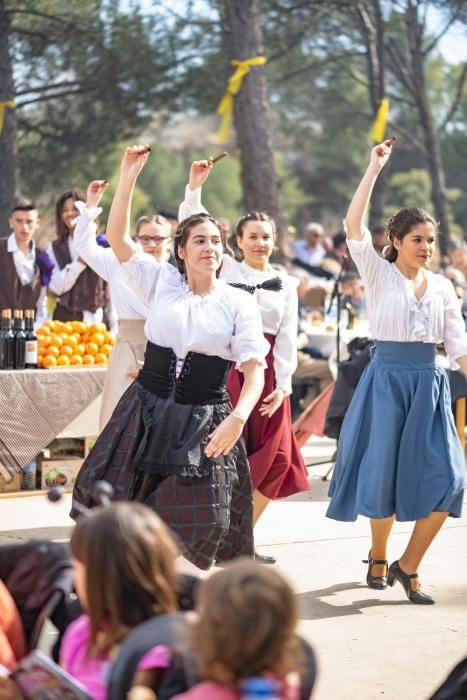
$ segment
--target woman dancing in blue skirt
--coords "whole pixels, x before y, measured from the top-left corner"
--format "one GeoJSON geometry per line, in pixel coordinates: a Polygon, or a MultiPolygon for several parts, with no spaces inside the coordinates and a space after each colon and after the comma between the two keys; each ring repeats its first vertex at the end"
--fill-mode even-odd
{"type": "Polygon", "coordinates": [[[382,589],[398,580],[413,604],[433,604],[434,600],[420,590],[417,571],[423,557],[448,515],[460,517],[463,497],[465,465],[453,418],[448,380],[444,370],[435,365],[436,343],[444,342],[447,353],[467,373],[467,340],[458,300],[451,282],[427,269],[435,249],[436,223],[433,217],[421,208],[400,209],[387,223],[388,246],[382,259],[373,248],[371,235],[363,225],[375,181],[391,154],[391,140],[373,148],[368,168],[352,200],[346,218],[348,247],[365,284],[368,316],[374,341],[374,355],[362,376],[347,413],[341,432],[335,469],[329,492],[331,499],[327,516],[342,521],[354,521],[359,514],[371,519],[372,544],[368,559],[367,584],[373,588],[382,589]],[[402,521],[416,521],[409,543],[400,558],[388,567],[386,552],[388,538],[395,519],[402,521]]]}

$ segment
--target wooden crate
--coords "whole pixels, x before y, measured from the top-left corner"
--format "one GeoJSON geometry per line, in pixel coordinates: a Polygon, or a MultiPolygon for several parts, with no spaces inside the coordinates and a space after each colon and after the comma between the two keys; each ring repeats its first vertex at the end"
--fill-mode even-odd
{"type": "Polygon", "coordinates": [[[60,486],[66,488],[71,488],[82,465],[84,460],[76,457],[69,457],[60,459],[40,460],[38,463],[38,469],[40,472],[40,489],[46,489],[51,488],[56,486],[60,486]]]}

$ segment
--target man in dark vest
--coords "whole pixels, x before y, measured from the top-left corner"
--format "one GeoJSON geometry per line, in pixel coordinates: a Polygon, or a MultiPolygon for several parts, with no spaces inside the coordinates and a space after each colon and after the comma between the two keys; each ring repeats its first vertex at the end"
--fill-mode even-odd
{"type": "Polygon", "coordinates": [[[36,309],[36,326],[41,325],[47,319],[47,302],[46,293],[53,264],[46,254],[36,248],[33,237],[40,225],[40,219],[36,207],[32,204],[20,203],[13,208],[9,221],[12,232],[8,237],[0,238],[0,311],[4,309],[17,309],[21,310],[36,309]]]}

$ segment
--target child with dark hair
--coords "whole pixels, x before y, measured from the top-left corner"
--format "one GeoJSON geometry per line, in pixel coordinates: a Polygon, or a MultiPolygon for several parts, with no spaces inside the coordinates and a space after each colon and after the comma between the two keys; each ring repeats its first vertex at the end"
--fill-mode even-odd
{"type": "Polygon", "coordinates": [[[417,604],[431,604],[435,601],[419,589],[418,568],[428,548],[448,516],[459,517],[462,509],[465,463],[453,419],[448,378],[445,372],[435,364],[436,345],[443,340],[448,356],[467,372],[467,340],[459,303],[452,285],[444,276],[428,271],[428,266],[435,249],[437,227],[434,218],[421,208],[403,208],[388,220],[386,232],[389,244],[380,258],[373,246],[371,236],[364,223],[372,191],[379,173],[391,155],[392,146],[389,140],[373,148],[369,166],[350,204],[346,219],[349,249],[364,282],[368,317],[375,347],[372,359],[362,375],[345,417],[340,436],[335,469],[329,492],[331,499],[327,516],[342,521],[354,521],[359,514],[370,518],[372,542],[368,558],[367,584],[372,588],[382,589],[398,580],[410,601],[417,604]],[[386,550],[388,538],[395,519],[402,521],[416,521],[410,541],[399,559],[388,567],[386,550]]]}
{"type": "MultiPolygon", "coordinates": [[[[168,529],[156,514],[143,505],[119,503],[99,509],[90,517],[81,517],[74,529],[70,544],[77,593],[85,614],[72,622],[65,632],[60,651],[61,664],[70,674],[84,685],[95,700],[103,700],[107,697],[106,684],[112,662],[121,643],[136,626],[152,617],[174,612],[178,610],[177,593],[178,581],[174,565],[179,552],[168,529]]],[[[155,687],[164,671],[171,666],[171,653],[169,647],[157,645],[141,659],[133,684],[155,687]]]]}
{"type": "Polygon", "coordinates": [[[175,700],[236,700],[241,697],[241,685],[250,678],[266,677],[277,681],[278,697],[288,700],[298,700],[302,695],[300,691],[300,677],[306,673],[312,685],[316,671],[313,655],[305,659],[304,648],[295,633],[297,622],[297,607],[294,593],[286,578],[275,569],[261,567],[258,563],[243,561],[230,565],[202,582],[199,587],[197,608],[199,617],[195,624],[193,646],[197,670],[204,681],[185,693],[175,696],[175,700]]]}

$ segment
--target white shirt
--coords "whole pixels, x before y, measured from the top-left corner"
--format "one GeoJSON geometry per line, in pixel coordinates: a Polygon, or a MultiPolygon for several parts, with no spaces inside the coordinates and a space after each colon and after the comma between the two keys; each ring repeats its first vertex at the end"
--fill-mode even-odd
{"type": "Polygon", "coordinates": [[[297,291],[298,280],[269,266],[267,271],[259,271],[242,262],[237,261],[229,255],[224,255],[221,273],[221,278],[229,282],[240,282],[253,286],[266,280],[279,276],[283,285],[282,290],[276,291],[257,289],[253,295],[258,306],[261,316],[263,332],[276,336],[273,352],[276,387],[283,390],[287,395],[292,393],[292,377],[297,365],[298,300],[297,291]]]}
{"type": "MultiPolygon", "coordinates": [[[[14,232],[8,237],[7,246],[7,251],[12,254],[15,267],[18,277],[22,285],[31,283],[36,273],[36,249],[34,241],[31,241],[30,247],[26,253],[21,250],[17,244],[16,238],[14,232]]],[[[36,314],[35,327],[39,327],[47,318],[47,309],[46,288],[42,287],[37,303],[36,310],[36,314]]]]}
{"type": "Polygon", "coordinates": [[[427,290],[420,300],[416,299],[411,281],[403,275],[396,265],[379,256],[374,249],[370,232],[366,230],[362,241],[347,238],[348,249],[356,264],[365,286],[365,293],[368,319],[373,337],[378,340],[385,341],[439,343],[444,341],[447,354],[452,361],[467,354],[467,337],[458,300],[451,282],[441,275],[427,271],[427,290]]]}
{"type": "Polygon", "coordinates": [[[229,286],[222,280],[217,280],[213,290],[205,296],[199,296],[192,293],[177,269],[168,263],[160,263],[138,249],[129,260],[121,265],[126,282],[141,301],[150,306],[145,328],[146,337],[152,342],[161,346],[171,348],[179,360],[183,360],[189,351],[215,356],[235,362],[237,366],[250,359],[256,359],[263,367],[269,346],[262,333],[260,314],[255,304],[251,304],[248,293],[229,286]]]}
{"type": "Polygon", "coordinates": [[[77,253],[95,273],[108,283],[110,291],[111,301],[115,308],[117,319],[146,319],[148,314],[148,305],[142,302],[127,285],[124,276],[120,263],[111,248],[104,248],[96,242],[96,225],[93,220],[101,213],[101,208],[86,208],[85,203],[78,201],[74,203],[81,214],[74,220],[75,226],[73,238],[74,247],[77,253]]]}
{"type": "Polygon", "coordinates": [[[323,246],[319,242],[315,247],[311,248],[306,240],[300,239],[293,243],[294,255],[300,260],[308,265],[319,266],[322,261],[326,256],[326,252],[323,246]]]}
{"type": "MultiPolygon", "coordinates": [[[[221,278],[229,282],[241,282],[252,286],[274,277],[280,276],[283,283],[283,289],[279,292],[260,289],[255,291],[254,296],[261,315],[263,332],[276,336],[273,352],[276,387],[283,390],[287,395],[292,393],[292,377],[297,365],[298,300],[297,291],[298,281],[287,274],[276,270],[269,266],[267,271],[259,271],[252,268],[244,262],[238,262],[228,255],[224,255],[221,273],[221,278]]],[[[187,185],[185,192],[185,199],[179,207],[179,217],[180,221],[195,213],[206,211],[201,203],[201,188],[192,191],[187,185]]]]}
{"type": "MultiPolygon", "coordinates": [[[[71,262],[61,269],[56,258],[51,242],[46,251],[56,266],[53,269],[49,286],[50,290],[59,297],[67,292],[73,287],[81,273],[86,269],[86,265],[78,260],[79,256],[74,244],[72,236],[68,236],[67,241],[71,262]]],[[[88,310],[83,310],[83,321],[90,323],[97,323],[102,321],[103,315],[103,308],[98,308],[95,313],[88,310]]]]}

